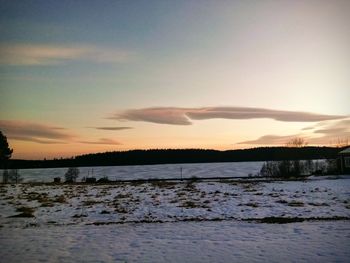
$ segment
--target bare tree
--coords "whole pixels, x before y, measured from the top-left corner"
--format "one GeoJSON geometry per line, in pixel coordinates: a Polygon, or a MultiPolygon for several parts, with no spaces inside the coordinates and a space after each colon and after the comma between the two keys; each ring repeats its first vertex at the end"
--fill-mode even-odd
{"type": "Polygon", "coordinates": [[[288,147],[292,147],[301,148],[307,146],[308,144],[305,139],[300,137],[295,137],[297,138],[292,139],[286,143],[287,148],[288,147]]]}
{"type": "Polygon", "coordinates": [[[75,182],[78,177],[80,172],[78,168],[74,167],[70,167],[65,174],[65,181],[68,182],[75,182]]]}
{"type": "Polygon", "coordinates": [[[7,184],[9,181],[9,172],[6,168],[5,170],[4,168],[2,176],[3,180],[2,180],[4,184],[7,184]]]}
{"type": "Polygon", "coordinates": [[[9,181],[13,183],[17,183],[15,184],[22,182],[23,178],[21,176],[18,171],[18,169],[11,169],[9,172],[9,181]]]}
{"type": "MultiPolygon", "coordinates": [[[[307,163],[303,164],[301,160],[297,159],[291,160],[287,160],[277,161],[270,161],[265,163],[261,169],[260,173],[262,176],[273,177],[286,177],[284,178],[292,177],[296,177],[308,172],[311,170],[312,163],[307,163]]],[[[302,138],[294,138],[285,145],[288,147],[301,148],[306,146],[307,142],[302,138]]]]}
{"type": "Polygon", "coordinates": [[[340,148],[342,148],[350,145],[349,138],[338,138],[336,142],[335,143],[335,147],[340,148]]]}
{"type": "MultiPolygon", "coordinates": [[[[299,175],[303,172],[303,168],[301,162],[301,160],[297,159],[294,160],[290,162],[288,161],[289,163],[288,172],[293,175],[295,176],[299,175]]],[[[301,148],[307,146],[308,143],[307,143],[305,139],[300,137],[297,137],[287,142],[286,146],[289,147],[301,148]]]]}

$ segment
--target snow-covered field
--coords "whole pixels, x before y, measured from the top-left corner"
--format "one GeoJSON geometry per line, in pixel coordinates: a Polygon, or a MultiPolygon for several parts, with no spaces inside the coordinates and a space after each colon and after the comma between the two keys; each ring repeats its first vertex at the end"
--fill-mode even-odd
{"type": "MultiPolygon", "coordinates": [[[[93,176],[99,178],[106,176],[111,180],[141,179],[162,178],[180,178],[181,174],[181,167],[183,178],[200,177],[244,177],[250,174],[254,175],[259,172],[264,162],[231,162],[229,163],[204,163],[182,164],[143,165],[125,166],[112,166],[90,167],[79,167],[80,173],[79,177],[80,181],[84,177],[93,176]]],[[[67,168],[47,168],[43,169],[23,169],[18,172],[24,180],[23,182],[52,182],[54,177],[61,177],[63,181],[67,168]]]]}
{"type": "Polygon", "coordinates": [[[205,182],[159,182],[145,183],[95,184],[58,184],[33,184],[1,185],[0,192],[1,199],[0,204],[1,209],[0,226],[33,226],[79,224],[102,224],[136,222],[166,222],[199,220],[225,220],[229,219],[242,220],[269,217],[327,218],[338,217],[350,217],[350,179],[317,179],[304,181],[244,182],[237,181],[205,182]],[[16,217],[22,213],[27,213],[27,217],[16,217]]]}
{"type": "Polygon", "coordinates": [[[95,184],[24,184],[0,186],[0,257],[4,262],[37,262],[49,260],[55,262],[114,262],[118,260],[125,262],[247,262],[261,261],[278,262],[284,261],[293,262],[349,262],[350,226],[350,176],[330,176],[328,177],[316,177],[303,181],[274,181],[268,182],[252,180],[236,181],[231,180],[206,182],[191,181],[187,182],[170,182],[95,184]],[[265,224],[268,223],[285,223],[286,220],[293,223],[283,224],[265,224]]]}
{"type": "Polygon", "coordinates": [[[325,222],[307,222],[278,225],[274,224],[262,224],[230,221],[212,222],[191,222],[113,225],[103,226],[70,226],[62,227],[54,226],[50,227],[19,229],[8,228],[0,230],[0,241],[1,247],[0,254],[2,262],[144,262],[264,262],[349,262],[350,256],[349,244],[350,238],[350,225],[347,221],[325,222]]]}

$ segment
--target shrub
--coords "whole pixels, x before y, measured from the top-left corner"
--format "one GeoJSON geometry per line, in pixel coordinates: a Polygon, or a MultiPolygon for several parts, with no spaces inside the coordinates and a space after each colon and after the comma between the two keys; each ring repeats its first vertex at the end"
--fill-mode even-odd
{"type": "Polygon", "coordinates": [[[269,161],[263,164],[263,165],[260,171],[260,175],[264,177],[274,177],[285,178],[296,177],[308,174],[310,174],[312,170],[312,162],[307,162],[309,161],[304,162],[299,160],[294,160],[292,161],[288,160],[284,160],[282,161],[269,161]]]}
{"type": "Polygon", "coordinates": [[[109,178],[106,176],[103,177],[97,180],[98,183],[106,183],[110,182],[109,178]]]}
{"type": "Polygon", "coordinates": [[[60,183],[61,182],[61,178],[59,177],[55,177],[54,179],[54,183],[60,183]]]}
{"type": "Polygon", "coordinates": [[[339,173],[339,169],[338,164],[336,159],[327,159],[326,164],[326,172],[324,173],[329,174],[337,174],[339,173]]]}
{"type": "Polygon", "coordinates": [[[9,181],[9,171],[8,170],[4,170],[3,173],[2,177],[3,175],[3,183],[7,184],[9,181]]]}
{"type": "Polygon", "coordinates": [[[264,163],[260,171],[260,175],[264,177],[276,177],[279,172],[278,167],[278,162],[275,162],[269,161],[265,163],[264,163]]]}
{"type": "Polygon", "coordinates": [[[78,179],[79,173],[80,173],[78,168],[74,167],[70,167],[65,174],[65,181],[68,182],[76,182],[77,177],[78,179]]]}
{"type": "Polygon", "coordinates": [[[88,183],[96,183],[97,179],[94,177],[87,177],[86,179],[85,177],[85,182],[88,183]]]}
{"type": "Polygon", "coordinates": [[[18,169],[13,169],[9,170],[4,170],[3,173],[3,183],[18,183],[22,181],[23,179],[20,174],[19,175],[18,169]]]}
{"type": "Polygon", "coordinates": [[[11,169],[9,173],[9,177],[10,181],[17,184],[18,183],[22,181],[23,179],[20,174],[19,175],[18,169],[11,169]]]}
{"type": "MultiPolygon", "coordinates": [[[[290,160],[284,160],[282,161],[269,161],[265,163],[262,167],[260,171],[260,176],[271,177],[279,177],[284,178],[295,177],[303,175],[310,174],[312,170],[312,165],[313,167],[312,161],[290,160]]],[[[308,143],[302,138],[294,138],[285,145],[288,147],[298,148],[305,147],[308,143]]]]}

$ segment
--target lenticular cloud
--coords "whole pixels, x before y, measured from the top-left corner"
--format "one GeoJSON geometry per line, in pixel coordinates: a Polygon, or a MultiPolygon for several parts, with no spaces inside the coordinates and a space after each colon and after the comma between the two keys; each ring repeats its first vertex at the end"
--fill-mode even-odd
{"type": "Polygon", "coordinates": [[[154,108],[131,109],[121,112],[115,114],[111,119],[135,121],[141,121],[161,124],[180,125],[191,125],[193,120],[222,119],[251,119],[266,118],[286,122],[315,122],[345,118],[345,116],[335,115],[327,115],[314,113],[293,111],[277,110],[261,108],[239,107],[214,107],[192,108],[164,107],[152,107],[154,108]]]}

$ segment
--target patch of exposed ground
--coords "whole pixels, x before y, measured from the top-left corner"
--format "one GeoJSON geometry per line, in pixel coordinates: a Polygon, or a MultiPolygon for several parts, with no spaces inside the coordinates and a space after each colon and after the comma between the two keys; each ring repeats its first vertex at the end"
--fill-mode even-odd
{"type": "Polygon", "coordinates": [[[179,182],[155,181],[147,183],[99,184],[34,184],[0,185],[0,226],[9,226],[48,225],[91,224],[110,224],[138,222],[159,222],[219,220],[253,220],[264,223],[275,222],[297,222],[306,220],[329,219],[346,219],[350,217],[349,194],[350,184],[348,179],[333,180],[274,182],[233,182],[228,180],[217,182],[201,182],[197,181],[179,182]]]}

